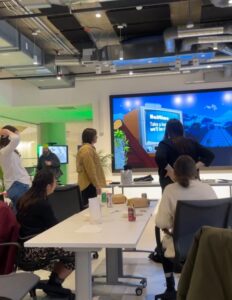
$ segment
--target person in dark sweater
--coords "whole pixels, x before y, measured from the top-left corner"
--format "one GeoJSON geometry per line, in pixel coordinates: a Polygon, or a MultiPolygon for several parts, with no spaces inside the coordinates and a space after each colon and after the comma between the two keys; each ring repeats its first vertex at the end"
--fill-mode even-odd
{"type": "Polygon", "coordinates": [[[63,174],[60,168],[60,161],[56,154],[52,152],[47,144],[44,144],[43,147],[43,152],[41,156],[39,158],[37,166],[37,171],[39,171],[43,169],[50,169],[54,174],[57,180],[62,174],[63,174]]]}
{"type": "Polygon", "coordinates": [[[158,166],[158,171],[160,184],[163,192],[165,187],[169,184],[174,182],[174,175],[173,166],[175,162],[180,155],[189,155],[195,161],[197,170],[204,166],[209,166],[212,162],[214,158],[214,154],[208,149],[192,139],[184,137],[184,130],[183,126],[179,120],[175,119],[170,119],[166,125],[165,135],[163,140],[158,145],[155,157],[156,162],[158,166]]]}
{"type": "MultiPolygon", "coordinates": [[[[53,172],[47,169],[43,169],[36,174],[31,187],[18,202],[17,207],[17,219],[20,225],[20,239],[24,241],[48,229],[57,224],[57,222],[52,209],[48,201],[47,196],[54,192],[56,185],[56,180],[53,172]]],[[[44,264],[45,260],[48,268],[52,271],[48,284],[53,285],[60,286],[64,280],[72,271],[75,267],[75,256],[73,252],[65,251],[60,248],[24,248],[23,259],[26,261],[32,261],[37,265],[44,264]],[[55,259],[57,262],[53,263],[55,259]]]]}
{"type": "MultiPolygon", "coordinates": [[[[166,126],[164,138],[159,144],[156,151],[155,158],[158,168],[159,180],[161,188],[163,193],[166,186],[174,182],[174,173],[173,166],[176,160],[182,155],[188,155],[195,161],[197,170],[199,176],[199,169],[204,166],[209,166],[212,162],[214,158],[214,155],[211,151],[192,139],[184,137],[184,129],[182,124],[179,120],[175,119],[171,119],[167,122],[166,126]]],[[[160,256],[157,247],[149,256],[150,259],[156,262],[161,262],[162,260],[160,256]]],[[[160,232],[157,226],[155,230],[156,240],[159,245],[160,236],[160,232]]]]}

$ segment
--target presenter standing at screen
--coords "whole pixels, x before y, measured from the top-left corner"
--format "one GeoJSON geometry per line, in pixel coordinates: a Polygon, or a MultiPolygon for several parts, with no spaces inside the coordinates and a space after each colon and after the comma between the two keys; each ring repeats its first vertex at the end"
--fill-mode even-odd
{"type": "Polygon", "coordinates": [[[78,181],[82,195],[82,198],[84,207],[88,207],[88,199],[95,197],[101,194],[101,188],[106,186],[106,181],[103,169],[98,155],[94,146],[97,141],[97,131],[92,128],[86,128],[82,134],[82,145],[79,150],[77,154],[77,163],[78,181]]]}
{"type": "Polygon", "coordinates": [[[175,119],[171,119],[167,122],[166,126],[164,138],[158,145],[155,157],[156,162],[158,166],[159,179],[162,190],[162,192],[167,185],[174,182],[174,173],[173,166],[175,162],[180,155],[189,155],[195,161],[197,170],[204,166],[209,166],[212,162],[214,158],[214,154],[208,149],[201,145],[197,142],[189,138],[184,138],[184,129],[182,124],[179,120],[175,119]]]}
{"type": "Polygon", "coordinates": [[[43,145],[43,150],[42,154],[39,158],[37,166],[37,171],[39,171],[46,168],[50,169],[52,171],[56,178],[57,179],[63,174],[60,168],[60,161],[56,154],[55,154],[50,150],[48,145],[46,144],[43,145]]]}

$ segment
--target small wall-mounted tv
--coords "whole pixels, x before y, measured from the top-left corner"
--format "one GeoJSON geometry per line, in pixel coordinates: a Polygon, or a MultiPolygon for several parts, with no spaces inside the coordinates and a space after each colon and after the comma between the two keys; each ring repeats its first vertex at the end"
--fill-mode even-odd
{"type": "Polygon", "coordinates": [[[131,165],[132,169],[145,170],[156,168],[155,157],[156,148],[158,144],[164,137],[165,127],[168,120],[174,118],[178,119],[183,123],[186,136],[196,140],[200,143],[214,152],[215,156],[212,166],[221,168],[232,167],[232,88],[230,89],[204,90],[194,91],[180,91],[161,93],[144,94],[122,95],[114,95],[110,96],[110,109],[113,162],[113,171],[117,171],[122,170],[125,164],[131,165]]]}
{"type": "MultiPolygon", "coordinates": [[[[59,159],[61,164],[67,164],[68,162],[68,146],[66,145],[49,145],[48,148],[55,154],[56,154],[59,159]]],[[[39,158],[42,154],[43,147],[42,145],[38,145],[38,156],[39,158]]]]}

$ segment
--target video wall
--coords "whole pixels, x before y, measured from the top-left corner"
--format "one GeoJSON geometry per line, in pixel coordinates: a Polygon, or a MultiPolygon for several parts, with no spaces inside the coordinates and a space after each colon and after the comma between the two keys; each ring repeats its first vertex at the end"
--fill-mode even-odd
{"type": "Polygon", "coordinates": [[[110,96],[111,129],[113,161],[113,171],[121,170],[125,164],[129,164],[133,169],[147,169],[156,168],[155,157],[156,148],[164,136],[165,127],[168,120],[174,118],[178,119],[183,123],[186,136],[196,140],[200,143],[214,152],[215,156],[212,166],[223,168],[232,166],[232,89],[208,90],[144,94],[124,95],[116,95],[110,96]]]}

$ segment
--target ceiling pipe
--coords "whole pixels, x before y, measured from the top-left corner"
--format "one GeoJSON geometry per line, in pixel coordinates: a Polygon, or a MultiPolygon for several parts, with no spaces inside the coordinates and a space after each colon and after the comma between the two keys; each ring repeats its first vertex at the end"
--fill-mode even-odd
{"type": "Polygon", "coordinates": [[[182,43],[181,52],[186,52],[191,51],[192,46],[196,44],[212,44],[217,43],[215,44],[226,43],[232,43],[232,36],[228,35],[224,35],[222,36],[215,36],[197,37],[184,39],[182,43]]]}
{"type": "MultiPolygon", "coordinates": [[[[50,29],[44,24],[42,20],[35,16],[33,17],[32,17],[34,22],[36,25],[37,26],[47,32],[52,39],[53,40],[56,42],[64,49],[69,53],[71,54],[75,54],[75,51],[71,50],[57,35],[53,33],[51,29],[50,29]]],[[[18,6],[19,9],[25,13],[24,16],[31,14],[31,11],[25,7],[17,0],[12,0],[13,3],[18,6]]],[[[14,14],[13,17],[15,17],[14,14]]],[[[1,16],[0,18],[1,20],[1,16]]]]}
{"type": "Polygon", "coordinates": [[[232,34],[232,25],[227,25],[225,26],[216,27],[204,28],[195,28],[189,29],[181,27],[182,28],[170,28],[164,31],[164,40],[167,54],[168,53],[174,53],[175,51],[175,40],[185,38],[192,37],[211,36],[215,35],[232,34]]]}

